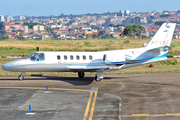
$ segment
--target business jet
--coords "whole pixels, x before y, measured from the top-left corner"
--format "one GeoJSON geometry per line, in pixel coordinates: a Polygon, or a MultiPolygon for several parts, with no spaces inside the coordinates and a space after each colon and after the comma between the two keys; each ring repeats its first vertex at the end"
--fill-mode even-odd
{"type": "Polygon", "coordinates": [[[164,23],[159,29],[156,33],[154,37],[150,40],[148,44],[143,44],[142,48],[131,49],[119,50],[104,51],[94,52],[42,52],[44,51],[35,52],[28,56],[27,58],[14,61],[2,65],[2,70],[21,72],[21,75],[18,76],[19,81],[24,79],[24,77],[22,73],[27,72],[77,72],[79,77],[79,78],[83,78],[85,76],[85,72],[96,72],[95,80],[100,82],[102,78],[103,80],[103,73],[107,71],[111,71],[123,69],[127,68],[141,65],[155,62],[160,61],[166,60],[168,52],[171,47],[170,45],[175,28],[176,24],[174,23],[164,23]]]}

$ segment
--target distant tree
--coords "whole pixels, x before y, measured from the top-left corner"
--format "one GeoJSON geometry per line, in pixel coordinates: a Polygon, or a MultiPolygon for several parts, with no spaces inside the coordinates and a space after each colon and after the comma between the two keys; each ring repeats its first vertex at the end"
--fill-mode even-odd
{"type": "Polygon", "coordinates": [[[100,30],[100,27],[95,25],[91,25],[92,30],[93,29],[100,30]]]}
{"type": "Polygon", "coordinates": [[[180,10],[178,10],[177,13],[180,13],[180,10]]]}
{"type": "Polygon", "coordinates": [[[122,24],[118,24],[113,27],[117,27],[124,26],[124,27],[126,26],[122,24]]]}
{"type": "Polygon", "coordinates": [[[156,24],[154,25],[160,26],[167,21],[158,21],[154,23],[156,24]]]}
{"type": "Polygon", "coordinates": [[[75,31],[73,30],[75,29],[71,28],[67,30],[70,32],[71,31],[75,31]]]}
{"type": "Polygon", "coordinates": [[[141,20],[141,18],[139,17],[135,17],[133,20],[134,24],[137,24],[135,25],[140,24],[141,20]]]}
{"type": "Polygon", "coordinates": [[[31,33],[30,31],[30,34],[34,34],[33,30],[31,33]]]}
{"type": "Polygon", "coordinates": [[[98,34],[95,34],[91,37],[95,38],[98,38],[98,34]]]}
{"type": "Polygon", "coordinates": [[[154,16],[150,16],[150,19],[155,19],[155,17],[154,16]]]}
{"type": "Polygon", "coordinates": [[[65,16],[62,12],[60,16],[61,17],[63,18],[65,16]]]}
{"type": "Polygon", "coordinates": [[[114,27],[116,25],[112,24],[109,24],[109,27],[114,27]]]}
{"type": "Polygon", "coordinates": [[[114,38],[114,34],[110,34],[110,37],[113,38],[114,38]]]}
{"type": "Polygon", "coordinates": [[[108,27],[110,23],[110,20],[112,19],[108,18],[107,18],[105,23],[101,25],[104,27],[108,27]]]}
{"type": "Polygon", "coordinates": [[[141,32],[145,32],[145,28],[143,26],[139,25],[131,25],[127,26],[124,30],[122,34],[125,35],[129,35],[131,37],[137,36],[141,37],[141,32]]]}
{"type": "Polygon", "coordinates": [[[82,24],[89,26],[91,24],[87,22],[82,24]]]}
{"type": "Polygon", "coordinates": [[[0,30],[0,34],[1,36],[7,33],[5,32],[7,31],[2,30],[0,30]]]}
{"type": "Polygon", "coordinates": [[[106,35],[102,36],[102,39],[106,39],[110,37],[109,36],[108,34],[104,34],[106,35]]]}
{"type": "Polygon", "coordinates": [[[21,24],[18,22],[16,23],[14,24],[21,24]]]}
{"type": "Polygon", "coordinates": [[[21,33],[18,38],[20,40],[25,40],[25,39],[21,33]]]}
{"type": "Polygon", "coordinates": [[[69,23],[66,24],[66,26],[69,26],[75,22],[75,20],[70,20],[69,23]]]}
{"type": "Polygon", "coordinates": [[[0,40],[10,39],[9,38],[8,36],[0,36],[0,40]]]}
{"type": "Polygon", "coordinates": [[[170,17],[170,15],[164,14],[159,16],[162,18],[166,18],[170,17]]]}
{"type": "Polygon", "coordinates": [[[99,30],[98,36],[104,36],[106,32],[107,31],[102,30],[100,32],[99,30]]]}
{"type": "Polygon", "coordinates": [[[33,29],[33,26],[37,25],[41,25],[43,24],[35,23],[29,22],[31,23],[25,22],[27,23],[23,23],[23,25],[27,25],[29,29],[33,29]]]}
{"type": "Polygon", "coordinates": [[[122,32],[120,28],[119,27],[114,30],[116,32],[122,32]]]}
{"type": "Polygon", "coordinates": [[[128,18],[125,20],[123,22],[124,25],[128,25],[132,23],[133,23],[133,19],[129,17],[130,18],[128,18]]]}
{"type": "Polygon", "coordinates": [[[147,17],[147,23],[153,23],[153,20],[149,17],[147,17]]]}
{"type": "Polygon", "coordinates": [[[5,23],[4,22],[0,22],[0,30],[4,30],[4,27],[5,23]]]}

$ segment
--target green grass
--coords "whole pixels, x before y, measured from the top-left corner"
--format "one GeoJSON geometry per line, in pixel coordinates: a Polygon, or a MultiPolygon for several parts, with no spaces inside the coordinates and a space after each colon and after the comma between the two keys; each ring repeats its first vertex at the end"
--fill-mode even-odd
{"type": "MultiPolygon", "coordinates": [[[[148,43],[150,39],[133,39],[129,38],[125,39],[126,38],[122,38],[118,39],[114,39],[96,40],[62,40],[64,41],[56,40],[50,40],[42,41],[38,40],[38,41],[34,40],[26,41],[16,41],[10,40],[0,41],[0,56],[2,57],[0,60],[0,66],[2,66],[1,65],[16,59],[6,59],[6,56],[27,56],[32,53],[36,51],[36,47],[40,47],[41,52],[42,51],[90,51],[94,52],[97,51],[116,50],[123,49],[138,48],[142,47],[143,42],[144,43],[148,43]],[[129,42],[124,42],[127,41],[129,42]]],[[[130,74],[137,73],[150,73],[167,72],[171,72],[180,71],[180,64],[179,60],[175,59],[173,59],[169,61],[165,61],[154,63],[155,67],[153,68],[149,68],[149,64],[121,70],[110,72],[105,72],[105,74],[127,74],[132,73],[130,74]]],[[[168,54],[169,57],[178,56],[180,56],[180,40],[172,40],[172,42],[171,46],[173,47],[168,54]]],[[[77,75],[77,73],[56,72],[43,72],[43,75],[51,76],[77,75]]],[[[10,72],[2,70],[1,67],[0,67],[0,76],[17,76],[21,73],[17,72],[10,72]]],[[[28,72],[27,71],[27,75],[35,75],[38,73],[28,72]]],[[[94,73],[85,73],[88,74],[96,74],[94,73]]]]}

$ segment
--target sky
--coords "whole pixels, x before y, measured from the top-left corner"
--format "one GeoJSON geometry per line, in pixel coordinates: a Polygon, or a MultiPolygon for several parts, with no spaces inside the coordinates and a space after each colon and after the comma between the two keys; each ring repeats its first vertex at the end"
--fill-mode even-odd
{"type": "Polygon", "coordinates": [[[19,15],[36,16],[46,16],[53,15],[58,16],[56,15],[61,15],[61,13],[69,15],[70,14],[77,14],[75,15],[90,13],[97,13],[114,12],[118,12],[121,10],[128,10],[131,12],[150,12],[154,11],[161,12],[165,10],[172,11],[176,11],[180,10],[180,0],[0,0],[0,15],[6,15],[15,16],[19,15]]]}

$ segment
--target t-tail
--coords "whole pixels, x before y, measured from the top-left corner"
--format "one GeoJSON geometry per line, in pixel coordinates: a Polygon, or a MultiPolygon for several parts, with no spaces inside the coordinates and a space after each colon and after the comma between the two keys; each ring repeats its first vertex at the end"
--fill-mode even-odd
{"type": "Polygon", "coordinates": [[[149,42],[145,48],[148,50],[151,49],[162,47],[166,47],[170,48],[170,46],[172,39],[176,24],[177,23],[163,23],[162,25],[151,40],[149,42]]]}
{"type": "Polygon", "coordinates": [[[167,59],[167,55],[170,48],[171,48],[170,44],[171,44],[172,39],[176,24],[174,23],[164,23],[159,29],[154,36],[144,48],[142,52],[142,49],[135,54],[126,54],[126,61],[144,61],[153,62],[165,60],[167,59]]]}

